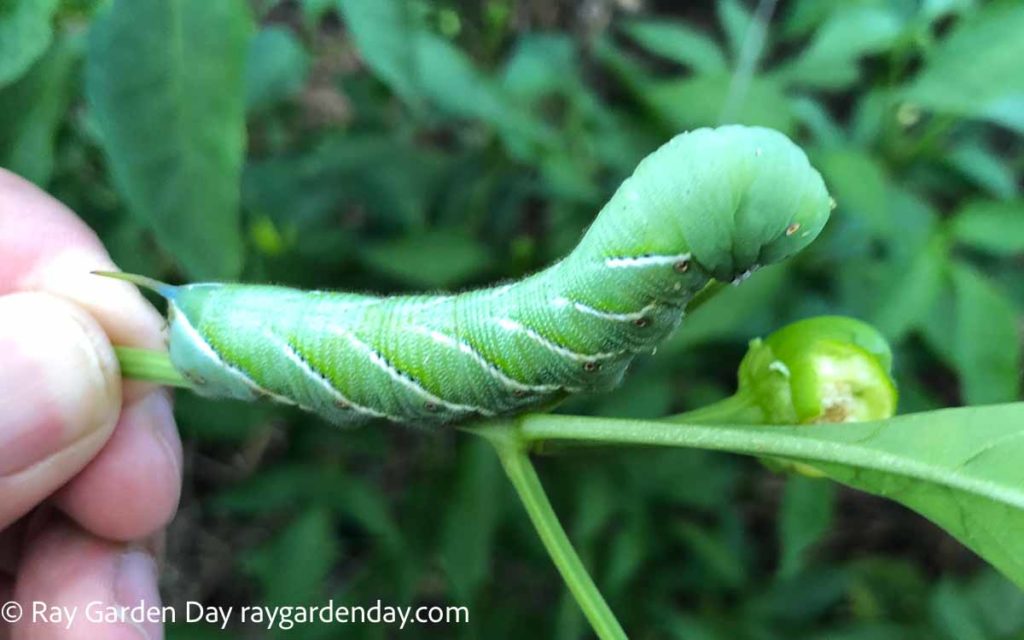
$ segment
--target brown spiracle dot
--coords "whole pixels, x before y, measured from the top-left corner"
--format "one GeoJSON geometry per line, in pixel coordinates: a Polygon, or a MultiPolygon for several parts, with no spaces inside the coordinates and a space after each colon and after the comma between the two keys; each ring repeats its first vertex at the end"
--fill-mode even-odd
{"type": "Polygon", "coordinates": [[[333,403],[335,407],[340,410],[347,410],[352,407],[347,402],[340,400],[335,400],[333,403]]]}
{"type": "Polygon", "coordinates": [[[430,402],[426,402],[423,407],[429,412],[433,413],[439,411],[439,407],[436,403],[430,402]]]}
{"type": "Polygon", "coordinates": [[[634,320],[633,323],[636,327],[641,328],[647,327],[650,323],[649,319],[645,317],[641,317],[634,320]]]}
{"type": "Polygon", "coordinates": [[[206,384],[206,379],[201,376],[197,374],[192,372],[187,371],[182,373],[183,377],[194,386],[201,386],[206,384]]]}
{"type": "Polygon", "coordinates": [[[794,222],[787,227],[785,232],[787,236],[791,236],[797,232],[801,227],[800,223],[794,222]]]}
{"type": "Polygon", "coordinates": [[[584,371],[589,372],[594,372],[600,369],[600,364],[596,362],[592,361],[588,361],[583,364],[584,371]]]}
{"type": "Polygon", "coordinates": [[[525,390],[521,389],[517,389],[513,391],[513,396],[517,398],[522,398],[527,396],[527,392],[525,390]]]}
{"type": "Polygon", "coordinates": [[[685,273],[689,270],[690,266],[690,260],[686,259],[682,259],[674,263],[673,267],[676,272],[681,273],[685,273]]]}

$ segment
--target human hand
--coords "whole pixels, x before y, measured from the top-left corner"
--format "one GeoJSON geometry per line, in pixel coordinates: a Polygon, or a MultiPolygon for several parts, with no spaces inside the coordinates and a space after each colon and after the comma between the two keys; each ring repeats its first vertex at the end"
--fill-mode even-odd
{"type": "Polygon", "coordinates": [[[161,319],[131,285],[91,275],[89,271],[114,267],[95,234],[61,204],[26,181],[0,169],[0,605],[14,599],[23,609],[18,623],[0,622],[0,638],[161,638],[160,624],[117,623],[98,626],[85,618],[87,603],[128,606],[160,604],[154,556],[161,532],[176,511],[181,481],[181,445],[173,420],[169,395],[154,386],[122,382],[111,344],[162,349],[161,319]],[[77,607],[78,614],[72,626],[32,622],[32,602],[41,602],[51,607],[77,607]]]}

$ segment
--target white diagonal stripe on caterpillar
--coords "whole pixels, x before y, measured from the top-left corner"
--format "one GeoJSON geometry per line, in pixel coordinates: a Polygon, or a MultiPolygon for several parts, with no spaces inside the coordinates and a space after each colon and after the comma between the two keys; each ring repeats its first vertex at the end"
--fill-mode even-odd
{"type": "Polygon", "coordinates": [[[552,299],[552,304],[556,307],[562,308],[567,306],[571,306],[578,311],[582,313],[603,319],[626,322],[640,320],[646,318],[648,313],[658,308],[658,304],[654,302],[647,305],[638,311],[621,313],[605,311],[579,302],[573,301],[561,296],[552,299]]]}
{"type": "Polygon", "coordinates": [[[477,413],[484,416],[493,417],[495,413],[484,408],[468,405],[464,405],[448,401],[435,395],[426,389],[414,379],[398,370],[376,350],[342,327],[331,325],[328,330],[343,337],[353,346],[364,353],[372,363],[383,371],[393,380],[427,401],[454,411],[464,413],[477,413]]]}
{"type": "Polygon", "coordinates": [[[290,405],[296,405],[294,401],[263,388],[239,368],[225,361],[220,355],[198,332],[189,321],[186,315],[171,302],[170,307],[183,332],[188,338],[204,355],[217,363],[233,377],[240,381],[257,395],[269,397],[279,402],[290,405]]]}
{"type": "Polygon", "coordinates": [[[623,355],[623,351],[588,354],[576,352],[554,342],[532,329],[510,318],[501,317],[494,319],[496,323],[506,331],[522,333],[540,345],[553,352],[578,362],[586,362],[594,360],[601,360],[614,358],[623,355]]]}
{"type": "Polygon", "coordinates": [[[264,333],[265,337],[271,342],[279,347],[287,358],[302,370],[308,379],[312,379],[329,395],[339,408],[344,407],[371,417],[383,418],[394,421],[400,422],[401,418],[387,414],[354,402],[346,396],[319,372],[312,367],[295,349],[287,340],[269,331],[264,333]]]}
{"type": "Polygon", "coordinates": [[[409,332],[426,336],[438,343],[457,350],[468,356],[488,372],[494,378],[509,388],[534,393],[550,393],[563,389],[558,385],[533,385],[521,382],[508,376],[498,367],[486,359],[470,345],[438,331],[421,326],[414,325],[407,328],[409,332]]]}
{"type": "Polygon", "coordinates": [[[646,255],[631,257],[617,257],[605,258],[604,265],[610,268],[642,268],[658,266],[674,265],[681,262],[685,262],[691,260],[691,253],[687,252],[686,253],[671,255],[646,255]]]}

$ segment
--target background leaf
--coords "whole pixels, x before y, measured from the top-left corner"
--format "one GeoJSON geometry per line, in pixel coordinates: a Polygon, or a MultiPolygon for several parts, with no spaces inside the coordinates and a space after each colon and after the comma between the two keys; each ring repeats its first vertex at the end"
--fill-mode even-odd
{"type": "Polygon", "coordinates": [[[20,77],[47,48],[52,38],[51,22],[58,6],[58,0],[5,0],[0,6],[0,88],[20,77]]]}
{"type": "Polygon", "coordinates": [[[1024,6],[1016,2],[990,2],[980,11],[957,25],[955,31],[936,48],[922,71],[904,93],[904,98],[941,113],[987,119],[1024,133],[1024,75],[1019,73],[1019,62],[1024,56],[1024,41],[1017,36],[1024,28],[1024,6]]]}
{"type": "Polygon", "coordinates": [[[87,96],[116,182],[132,210],[152,226],[162,244],[179,259],[192,278],[237,278],[243,259],[239,223],[239,180],[245,143],[243,73],[251,22],[245,5],[241,1],[207,2],[203,0],[115,0],[92,28],[87,59],[87,96]]]}
{"type": "Polygon", "coordinates": [[[634,20],[624,26],[625,33],[650,52],[681,64],[703,74],[718,74],[728,70],[725,57],[715,42],[710,38],[684,24],[671,23],[649,20],[634,20]]]}
{"type": "MultiPolygon", "coordinates": [[[[684,128],[716,126],[723,117],[784,128],[821,171],[838,205],[823,235],[796,259],[760,272],[692,313],[657,354],[639,356],[619,389],[567,401],[560,413],[654,419],[721,399],[736,387],[736,368],[750,340],[802,317],[838,312],[874,321],[892,340],[902,412],[924,411],[1012,393],[1013,321],[1020,332],[1024,295],[1017,211],[1024,172],[1024,137],[984,113],[986,100],[1019,94],[1019,29],[999,26],[1017,14],[1020,2],[967,0],[789,0],[775,4],[762,44],[749,20],[770,2],[582,2],[399,0],[61,0],[44,25],[52,40],[0,92],[0,165],[36,180],[93,228],[121,267],[175,283],[205,276],[386,294],[482,286],[532,273],[566,254],[638,160],[684,128]],[[733,70],[743,47],[761,50],[749,91],[733,70]],[[207,170],[201,180],[185,179],[196,151],[207,170]],[[112,93],[97,110],[95,75],[112,93]],[[919,82],[935,105],[907,97],[919,82]],[[187,47],[173,58],[173,25],[187,47]],[[157,216],[181,228],[158,231],[157,216]],[[100,39],[112,61],[96,57],[100,39]]],[[[338,431],[307,414],[266,403],[212,402],[182,392],[174,405],[186,448],[185,492],[171,531],[161,596],[180,611],[187,600],[239,607],[266,604],[274,579],[291,582],[320,602],[470,605],[470,625],[406,627],[400,634],[415,639],[454,634],[468,638],[583,637],[588,625],[558,580],[515,499],[457,432],[380,427],[338,431]],[[277,563],[301,564],[300,577],[277,563]]],[[[931,640],[970,629],[994,640],[1020,640],[1024,631],[1024,592],[943,531],[903,506],[837,486],[832,524],[817,544],[795,534],[803,512],[792,483],[753,460],[706,451],[636,449],[551,452],[540,469],[557,510],[631,636],[752,640],[931,640]]],[[[345,637],[371,640],[398,633],[387,627],[348,625],[345,637]]],[[[48,2],[0,0],[0,16],[46,8],[48,2]]],[[[957,443],[925,429],[912,446],[931,451],[957,443]]],[[[313,624],[287,633],[288,638],[329,638],[338,628],[313,624]]],[[[182,639],[207,631],[181,623],[168,634],[182,639]]]]}
{"type": "Polygon", "coordinates": [[[779,564],[779,572],[782,577],[794,576],[806,564],[806,557],[811,548],[824,537],[833,522],[835,494],[835,486],[821,478],[811,478],[795,473],[787,479],[780,510],[778,532],[782,548],[779,564]]]}
{"type": "Polygon", "coordinates": [[[1007,202],[989,202],[980,201],[970,203],[958,212],[951,222],[951,231],[954,239],[976,249],[998,255],[1010,256],[1016,254],[1024,254],[1024,202],[1017,201],[1007,202]]]}
{"type": "Polygon", "coordinates": [[[956,303],[955,329],[953,335],[953,351],[961,376],[961,388],[967,402],[977,404],[1012,401],[1018,398],[1021,390],[1021,345],[1018,328],[1018,314],[1009,299],[974,269],[962,263],[957,263],[952,271],[956,303]]]}
{"type": "Polygon", "coordinates": [[[362,259],[369,268],[419,288],[452,288],[472,278],[478,278],[482,270],[486,270],[492,259],[480,244],[463,234],[439,231],[426,233],[405,239],[380,243],[364,249],[361,253],[362,259]]]}
{"type": "Polygon", "coordinates": [[[0,112],[11,116],[0,121],[0,165],[40,185],[48,183],[52,174],[54,162],[54,147],[57,131],[72,98],[72,80],[84,46],[80,37],[59,40],[16,82],[0,90],[0,112]]]}
{"type": "Polygon", "coordinates": [[[888,49],[901,33],[903,26],[895,7],[882,5],[852,4],[836,9],[816,32],[808,48],[791,63],[777,71],[784,82],[830,89],[843,88],[856,81],[859,73],[857,64],[862,56],[888,49]]]}
{"type": "Polygon", "coordinates": [[[297,93],[304,86],[310,63],[306,51],[289,30],[281,27],[271,26],[260,30],[250,41],[246,65],[245,88],[245,102],[247,110],[259,110],[275,104],[297,93]]]}

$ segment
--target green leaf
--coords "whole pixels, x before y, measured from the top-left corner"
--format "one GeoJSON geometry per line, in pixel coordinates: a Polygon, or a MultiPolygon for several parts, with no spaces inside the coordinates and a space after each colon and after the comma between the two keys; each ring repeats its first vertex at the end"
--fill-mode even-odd
{"type": "Polygon", "coordinates": [[[468,56],[449,41],[435,34],[425,26],[420,5],[402,0],[339,0],[339,5],[363,58],[376,75],[406,102],[417,108],[430,104],[449,115],[478,119],[498,129],[506,145],[515,156],[520,157],[530,153],[529,147],[542,143],[548,132],[528,114],[514,107],[493,79],[479,71],[468,56]]]}
{"type": "Polygon", "coordinates": [[[573,41],[564,35],[534,34],[527,34],[517,40],[505,63],[501,76],[501,84],[508,93],[525,102],[532,102],[552,93],[561,93],[568,90],[575,92],[582,88],[578,76],[578,61],[573,41]]]}
{"type": "Polygon", "coordinates": [[[435,197],[443,158],[434,151],[399,137],[376,134],[347,134],[321,137],[313,148],[301,152],[277,155],[249,163],[243,173],[243,203],[247,209],[269,216],[285,230],[296,229],[302,233],[304,247],[319,239],[328,242],[342,241],[347,235],[337,220],[353,208],[364,209],[372,228],[420,228],[424,226],[428,204],[435,197]],[[324,227],[332,229],[331,238],[322,238],[324,227]],[[387,165],[389,171],[381,171],[379,167],[387,165]]]}
{"type": "Polygon", "coordinates": [[[366,267],[415,287],[438,288],[449,288],[478,277],[492,265],[492,256],[481,243],[461,233],[438,230],[416,235],[407,236],[373,245],[363,250],[360,256],[366,267]]]}
{"type": "Polygon", "coordinates": [[[1024,75],[1020,71],[1020,62],[1024,57],[1024,12],[1024,4],[1017,2],[991,2],[974,15],[964,18],[949,37],[942,41],[929,58],[923,70],[903,92],[904,99],[942,113],[985,119],[1024,132],[1024,75]]]}
{"type": "Polygon", "coordinates": [[[897,501],[932,520],[999,569],[1019,586],[1024,587],[1024,435],[1024,403],[978,407],[967,407],[902,416],[879,422],[830,424],[794,427],[673,424],[664,422],[545,415],[527,416],[519,420],[520,434],[528,441],[563,441],[680,446],[783,458],[810,465],[843,484],[897,501]]]}
{"type": "Polygon", "coordinates": [[[0,159],[0,165],[40,185],[45,185],[49,182],[54,162],[54,145],[57,131],[66,114],[71,99],[73,73],[82,51],[82,39],[70,36],[59,40],[17,82],[0,90],[0,159]]]}
{"type": "Polygon", "coordinates": [[[841,89],[857,81],[859,74],[858,61],[863,56],[888,49],[901,34],[903,25],[894,8],[883,6],[852,5],[833,12],[824,24],[817,30],[811,43],[797,59],[779,69],[777,73],[784,82],[798,85],[830,89],[841,89]]]}
{"type": "Polygon", "coordinates": [[[935,627],[945,632],[945,637],[949,640],[985,640],[989,637],[983,628],[971,603],[959,587],[948,580],[943,580],[933,592],[930,605],[932,617],[935,623],[935,627]]]}
{"type": "Polygon", "coordinates": [[[817,100],[807,97],[798,97],[791,100],[791,109],[795,118],[808,129],[812,136],[816,145],[825,148],[841,146],[845,141],[845,134],[840,126],[835,121],[824,104],[817,100]]]}
{"type": "Polygon", "coordinates": [[[979,572],[968,588],[970,596],[981,620],[989,630],[992,637],[1007,637],[1024,630],[1024,598],[1020,590],[998,573],[991,570],[979,572]]]}
{"type": "Polygon", "coordinates": [[[779,574],[784,577],[793,576],[804,567],[807,552],[825,536],[833,520],[835,505],[835,486],[819,478],[811,478],[801,475],[792,475],[787,480],[778,518],[778,534],[782,549],[779,564],[779,574]]]}
{"type": "Polygon", "coordinates": [[[216,509],[248,516],[256,516],[290,511],[298,505],[330,508],[340,516],[351,519],[374,535],[381,545],[388,550],[396,553],[403,547],[402,534],[387,509],[387,500],[376,488],[349,474],[309,464],[295,464],[270,467],[253,476],[245,483],[234,486],[213,497],[210,502],[216,509]]]}
{"type": "Polygon", "coordinates": [[[1010,401],[1018,399],[1021,389],[1021,345],[1018,330],[1019,315],[1006,295],[998,289],[982,274],[965,263],[955,263],[952,270],[955,298],[955,328],[952,336],[953,354],[960,377],[964,399],[969,405],[1010,401]]]}
{"type": "Polygon", "coordinates": [[[836,216],[849,215],[855,216],[878,236],[886,236],[891,219],[889,212],[890,181],[883,167],[874,157],[853,149],[843,149],[826,154],[819,159],[818,164],[837,203],[836,216]]]}
{"type": "Polygon", "coordinates": [[[287,28],[270,26],[260,30],[251,40],[246,65],[245,90],[246,96],[245,101],[247,110],[253,111],[270,107],[296,94],[304,85],[309,68],[309,57],[302,45],[287,28]]]}
{"type": "Polygon", "coordinates": [[[492,560],[495,535],[501,512],[502,496],[499,491],[503,489],[501,466],[490,445],[481,439],[473,438],[461,452],[457,485],[447,510],[442,540],[441,560],[459,602],[472,601],[489,573],[492,560]]]}
{"type": "Polygon", "coordinates": [[[266,602],[271,605],[306,605],[319,601],[324,591],[325,581],[332,568],[339,553],[337,540],[329,513],[321,508],[311,508],[295,519],[275,538],[246,560],[246,569],[258,578],[263,587],[266,602]]]}
{"type": "MultiPolygon", "coordinates": [[[[727,123],[720,121],[732,88],[732,80],[730,75],[702,75],[679,80],[653,82],[640,96],[673,131],[727,123]]],[[[784,94],[778,82],[768,78],[755,76],[751,79],[742,102],[734,107],[728,123],[734,123],[770,127],[790,134],[794,128],[794,120],[789,101],[784,94]]]]}
{"type": "Polygon", "coordinates": [[[238,0],[114,0],[91,28],[87,60],[87,99],[116,183],[135,214],[152,226],[161,244],[179,260],[192,278],[227,279],[238,277],[243,260],[239,213],[239,181],[245,145],[244,96],[245,57],[252,25],[245,3],[238,0]]]}
{"type": "Polygon", "coordinates": [[[747,570],[740,557],[728,545],[724,535],[719,532],[710,532],[704,528],[693,523],[684,521],[677,523],[673,530],[687,547],[695,559],[707,572],[714,582],[731,589],[739,589],[747,580],[747,570]]]}
{"type": "Polygon", "coordinates": [[[422,18],[415,3],[392,0],[338,0],[338,6],[364,61],[376,75],[406,102],[416,103],[421,99],[420,83],[415,72],[415,40],[424,27],[422,18]]]}
{"type": "Polygon", "coordinates": [[[603,590],[614,597],[624,592],[641,571],[645,560],[651,555],[651,542],[654,538],[647,513],[632,511],[627,514],[607,546],[607,557],[605,561],[605,568],[601,580],[603,590]]]}
{"type": "Polygon", "coordinates": [[[915,256],[908,268],[895,272],[895,276],[877,297],[878,303],[872,318],[873,324],[893,342],[899,341],[927,317],[945,284],[948,265],[948,250],[945,238],[936,234],[926,247],[915,256]]]}
{"type": "Polygon", "coordinates": [[[957,241],[979,250],[1000,256],[1011,256],[1024,253],[1024,202],[1020,201],[1005,202],[978,201],[965,205],[955,216],[949,225],[953,238],[957,241]]]}
{"type": "Polygon", "coordinates": [[[52,21],[58,6],[58,0],[4,0],[0,5],[0,88],[17,79],[47,50],[52,38],[52,21]]]}
{"type": "Polygon", "coordinates": [[[690,68],[701,74],[715,74],[727,72],[727,66],[725,57],[718,45],[710,37],[682,23],[649,19],[628,21],[623,28],[624,32],[638,44],[652,53],[690,68]]]}
{"type": "Polygon", "coordinates": [[[734,60],[738,60],[745,41],[748,35],[748,31],[753,18],[751,14],[739,0],[718,0],[716,7],[719,21],[725,33],[734,60]]]}
{"type": "Polygon", "coordinates": [[[1011,199],[1019,193],[1016,175],[1011,167],[997,154],[980,142],[964,142],[953,147],[945,158],[948,163],[970,180],[996,198],[1011,199]]]}

